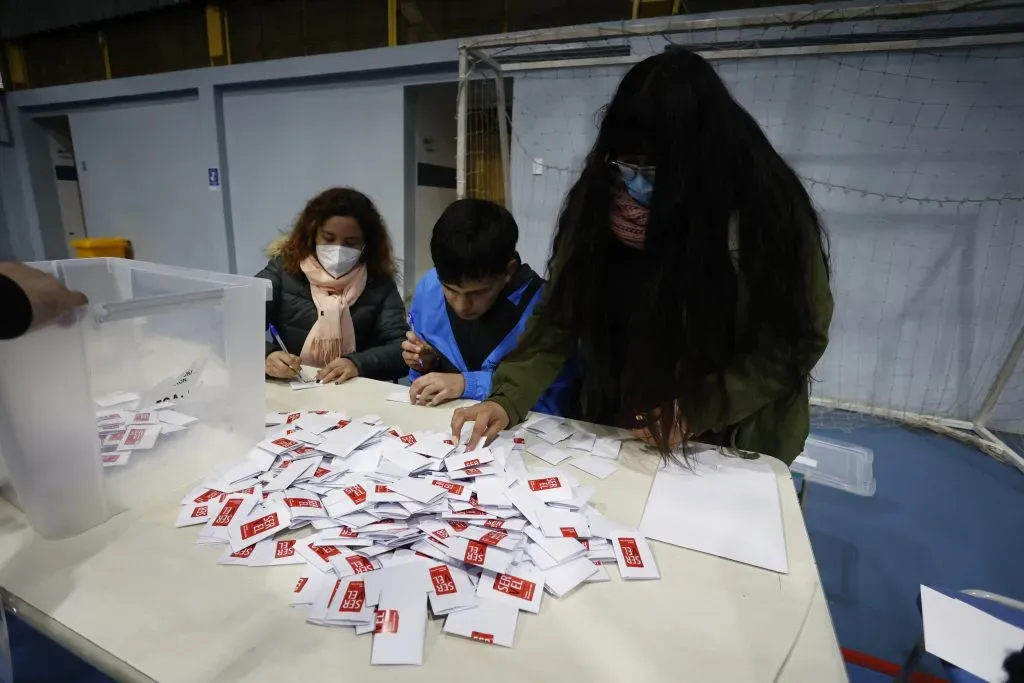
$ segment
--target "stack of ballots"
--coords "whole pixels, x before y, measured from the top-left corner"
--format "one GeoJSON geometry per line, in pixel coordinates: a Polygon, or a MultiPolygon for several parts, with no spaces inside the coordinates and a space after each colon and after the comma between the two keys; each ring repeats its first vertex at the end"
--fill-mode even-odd
{"type": "Polygon", "coordinates": [[[100,440],[102,463],[104,467],[117,467],[127,465],[133,453],[154,449],[160,436],[183,431],[196,422],[196,418],[173,409],[173,403],[165,402],[135,410],[140,401],[139,395],[123,392],[117,392],[96,399],[96,404],[100,409],[96,411],[97,429],[100,440]]]}
{"type": "MultiPolygon", "coordinates": [[[[444,633],[511,648],[520,611],[540,613],[545,592],[560,600],[585,584],[610,580],[605,564],[614,561],[623,580],[660,578],[649,543],[633,528],[611,521],[589,504],[595,490],[580,485],[572,475],[555,467],[527,468],[523,460],[523,434],[504,433],[491,445],[468,452],[445,434],[422,431],[407,434],[371,415],[352,419],[339,413],[317,411],[268,414],[269,435],[242,459],[219,468],[182,500],[177,527],[201,525],[197,543],[224,546],[220,564],[258,567],[287,564],[306,565],[290,603],[306,609],[308,623],[372,634],[371,664],[422,664],[428,612],[444,620],[444,633]]],[[[531,423],[533,432],[562,442],[575,435],[555,423],[531,423]]]]}

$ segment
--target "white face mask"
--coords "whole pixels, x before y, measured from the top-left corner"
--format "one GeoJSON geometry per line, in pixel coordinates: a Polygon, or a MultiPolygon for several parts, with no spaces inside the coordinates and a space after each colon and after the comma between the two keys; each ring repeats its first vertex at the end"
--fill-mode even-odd
{"type": "Polygon", "coordinates": [[[353,269],[357,264],[361,255],[362,250],[338,245],[318,245],[316,249],[317,259],[326,272],[335,278],[341,277],[353,269]]]}

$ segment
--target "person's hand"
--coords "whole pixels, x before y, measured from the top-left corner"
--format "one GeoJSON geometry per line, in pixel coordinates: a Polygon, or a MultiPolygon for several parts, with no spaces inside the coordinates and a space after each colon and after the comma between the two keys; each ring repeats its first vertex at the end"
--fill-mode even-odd
{"type": "Polygon", "coordinates": [[[281,379],[290,379],[296,377],[301,370],[301,365],[299,357],[287,353],[279,350],[273,352],[266,357],[265,364],[265,372],[268,376],[281,379]]]}
{"type": "Polygon", "coordinates": [[[86,296],[81,292],[70,290],[53,277],[37,269],[18,262],[0,263],[0,273],[8,277],[20,287],[29,301],[32,313],[31,329],[38,329],[62,317],[75,309],[88,303],[86,296]]]}
{"type": "MultiPolygon", "coordinates": [[[[685,442],[688,437],[685,428],[681,428],[679,420],[675,420],[673,424],[668,441],[669,450],[675,450],[685,442]]],[[[652,448],[657,448],[657,444],[648,424],[648,425],[635,429],[631,430],[633,436],[641,441],[646,445],[652,448]]],[[[653,416],[655,420],[660,420],[660,411],[656,410],[653,416]]]]}
{"type": "Polygon", "coordinates": [[[350,360],[346,358],[339,358],[332,361],[318,371],[316,380],[324,384],[334,381],[337,384],[341,384],[359,375],[358,367],[350,360]]]}
{"type": "Polygon", "coordinates": [[[438,356],[435,350],[428,344],[417,336],[414,331],[409,330],[406,334],[406,340],[402,342],[403,359],[407,366],[414,370],[422,372],[427,372],[434,368],[438,362],[438,356]]]}
{"type": "Polygon", "coordinates": [[[445,373],[433,372],[422,376],[412,383],[410,390],[410,401],[414,404],[435,406],[461,397],[465,389],[465,377],[460,373],[445,373]]]}
{"type": "Polygon", "coordinates": [[[463,426],[467,422],[474,422],[474,427],[471,435],[466,445],[466,451],[472,451],[484,439],[484,445],[490,444],[499,432],[507,428],[510,423],[510,418],[503,408],[497,403],[492,401],[486,401],[470,407],[457,409],[454,413],[451,423],[452,435],[459,441],[463,426]]]}

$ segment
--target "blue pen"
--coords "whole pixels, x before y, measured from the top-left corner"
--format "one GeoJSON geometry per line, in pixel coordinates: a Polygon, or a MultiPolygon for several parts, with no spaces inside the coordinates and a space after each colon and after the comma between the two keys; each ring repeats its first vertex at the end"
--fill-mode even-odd
{"type": "MultiPolygon", "coordinates": [[[[410,329],[418,338],[423,339],[416,332],[414,325],[414,318],[412,310],[408,310],[407,319],[408,325],[410,329]]],[[[421,358],[418,362],[421,368],[423,368],[423,362],[421,358]]]]}
{"type": "MultiPolygon", "coordinates": [[[[290,356],[293,355],[288,350],[279,334],[273,324],[269,324],[269,329],[273,338],[283,352],[290,356]]],[[[301,381],[308,381],[303,377],[301,369],[299,370],[298,376],[301,381]]]]}

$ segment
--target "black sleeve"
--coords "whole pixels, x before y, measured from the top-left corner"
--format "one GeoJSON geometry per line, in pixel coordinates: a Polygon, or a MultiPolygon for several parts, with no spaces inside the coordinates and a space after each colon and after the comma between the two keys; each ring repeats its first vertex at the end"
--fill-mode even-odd
{"type": "MultiPolygon", "coordinates": [[[[281,330],[279,315],[282,294],[281,289],[282,285],[280,263],[278,259],[273,259],[255,276],[271,281],[273,288],[272,300],[266,301],[264,331],[268,329],[269,325],[273,324],[280,334],[281,330]]],[[[280,350],[276,342],[265,341],[265,356],[269,356],[273,351],[280,350]]]]}
{"type": "Polygon", "coordinates": [[[2,302],[2,312],[0,312],[0,340],[12,339],[20,336],[27,332],[32,323],[32,314],[31,305],[27,295],[13,280],[4,275],[0,275],[0,302],[2,302]]]}
{"type": "Polygon", "coordinates": [[[347,356],[358,367],[360,376],[381,380],[395,380],[407,375],[408,369],[402,358],[401,344],[405,337],[408,327],[405,305],[394,281],[389,281],[389,290],[383,302],[375,324],[375,338],[378,344],[370,348],[352,353],[347,356]]]}

